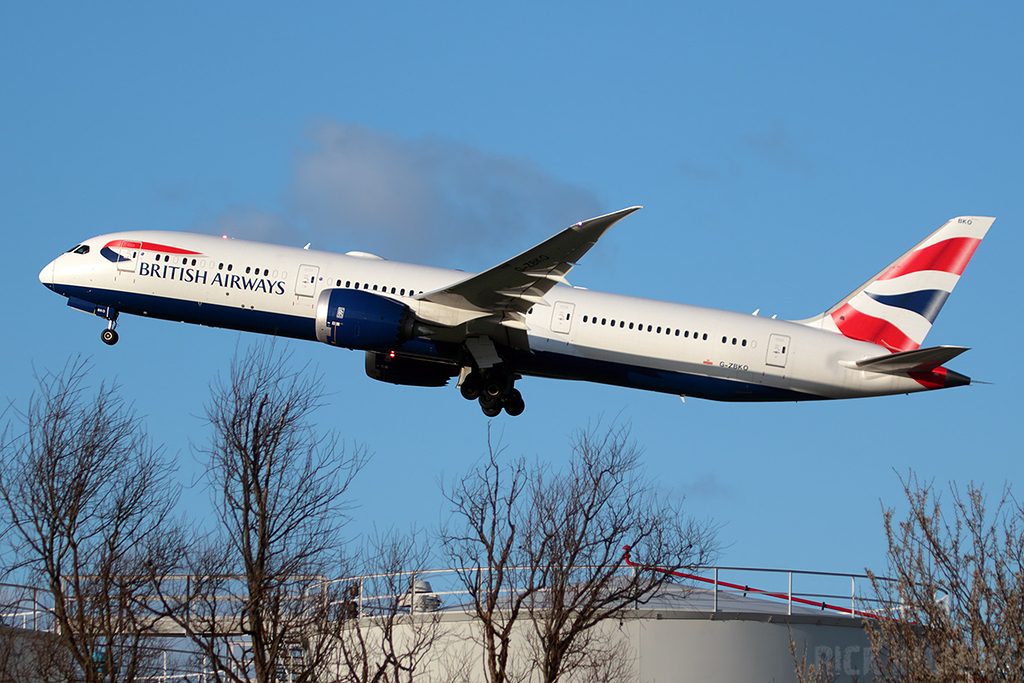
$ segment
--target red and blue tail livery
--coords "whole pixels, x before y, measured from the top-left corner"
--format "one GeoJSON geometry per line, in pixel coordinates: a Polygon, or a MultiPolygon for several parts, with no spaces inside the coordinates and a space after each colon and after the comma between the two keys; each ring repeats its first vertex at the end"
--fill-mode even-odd
{"type": "Polygon", "coordinates": [[[310,340],[363,352],[366,373],[373,379],[404,386],[440,387],[455,379],[464,397],[478,402],[485,415],[520,415],[526,404],[516,383],[529,376],[588,381],[691,397],[740,402],[839,399],[918,392],[970,384],[969,378],[944,366],[968,349],[958,346],[921,346],[994,219],[969,215],[952,219],[827,311],[807,320],[789,321],[572,287],[566,276],[612,226],[641,207],[632,207],[575,224],[516,256],[478,274],[391,261],[361,251],[339,254],[186,233],[135,231],[92,237],[49,263],[39,279],[72,307],[106,319],[102,340],[113,346],[120,313],[310,340]]]}
{"type": "Polygon", "coordinates": [[[920,347],[940,311],[994,220],[980,217],[959,217],[948,222],[821,316],[806,322],[812,325],[820,321],[821,328],[837,332],[849,338],[874,343],[894,352],[916,350],[920,347]]]}

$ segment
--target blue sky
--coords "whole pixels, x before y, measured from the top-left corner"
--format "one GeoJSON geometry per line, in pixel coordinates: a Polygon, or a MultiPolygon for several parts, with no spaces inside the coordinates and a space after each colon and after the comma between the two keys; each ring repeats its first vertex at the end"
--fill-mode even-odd
{"type": "MultiPolygon", "coordinates": [[[[475,3],[345,3],[3,4],[0,9],[0,223],[6,243],[0,275],[8,312],[0,337],[3,399],[25,401],[35,373],[58,368],[77,353],[91,359],[94,380],[116,379],[191,482],[197,468],[189,445],[207,438],[200,416],[210,383],[251,335],[123,317],[116,348],[100,343],[101,321],[68,308],[36,280],[42,265],[86,237],[126,229],[186,230],[343,251],[354,249],[464,270],[483,270],[580,219],[637,203],[646,208],[617,225],[570,275],[574,285],[798,320],[823,311],[952,216],[993,215],[998,219],[933,328],[927,343],[972,346],[952,368],[991,384],[918,395],[808,404],[729,405],[594,385],[525,379],[525,415],[491,423],[510,452],[561,463],[573,431],[598,421],[628,421],[645,452],[647,472],[671,495],[685,495],[691,512],[721,523],[722,564],[854,572],[885,565],[880,505],[901,503],[898,473],[912,469],[926,480],[1022,485],[1020,298],[1024,13],[1016,3],[818,3],[520,3],[495,9],[475,3]]],[[[319,421],[376,454],[357,481],[355,534],[377,526],[436,525],[444,510],[437,483],[464,471],[484,452],[488,420],[454,389],[395,388],[366,378],[361,353],[296,341],[286,344],[297,364],[312,363],[333,394],[319,421]]],[[[202,516],[207,494],[195,487],[184,494],[192,513],[202,516]]]]}

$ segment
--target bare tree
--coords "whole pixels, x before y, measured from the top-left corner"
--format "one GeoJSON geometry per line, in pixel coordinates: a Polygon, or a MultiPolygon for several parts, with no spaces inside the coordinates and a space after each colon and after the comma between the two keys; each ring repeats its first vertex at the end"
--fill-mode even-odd
{"type": "Polygon", "coordinates": [[[529,614],[534,636],[534,660],[543,682],[554,683],[567,673],[585,666],[594,668],[601,660],[594,655],[609,648],[596,628],[607,621],[620,618],[626,610],[650,598],[674,578],[671,573],[683,568],[708,564],[715,555],[715,528],[685,514],[678,503],[659,496],[654,482],[643,475],[641,464],[642,451],[631,438],[627,427],[593,428],[575,433],[572,457],[565,470],[549,474],[545,468],[535,468],[531,476],[530,500],[521,541],[525,547],[534,589],[529,598],[529,614]],[[650,569],[622,572],[623,545],[628,545],[632,555],[650,569]]]}
{"type": "Polygon", "coordinates": [[[438,607],[440,602],[428,591],[421,573],[427,566],[431,555],[415,531],[403,535],[393,530],[378,534],[368,540],[362,554],[364,576],[347,583],[346,618],[339,639],[339,663],[343,681],[354,683],[397,683],[414,680],[415,674],[440,653],[434,650],[441,637],[438,607]]]}
{"type": "MultiPolygon", "coordinates": [[[[150,443],[140,421],[117,395],[116,387],[101,385],[93,398],[85,395],[86,364],[69,361],[61,373],[42,376],[25,412],[7,425],[0,443],[0,493],[10,530],[9,539],[16,562],[15,573],[45,588],[52,603],[52,617],[61,644],[68,652],[67,666],[51,669],[61,658],[47,654],[45,678],[81,678],[88,682],[137,680],[151,673],[153,650],[143,642],[152,635],[153,620],[138,604],[145,587],[145,575],[174,560],[157,552],[167,548],[157,540],[169,535],[170,515],[177,493],[169,478],[173,468],[150,443]]],[[[49,648],[53,642],[40,640],[49,648]]]]}
{"type": "Polygon", "coordinates": [[[257,346],[233,360],[228,379],[215,382],[206,415],[213,432],[210,443],[202,452],[207,458],[207,480],[214,498],[217,532],[188,555],[186,580],[155,577],[167,612],[196,643],[218,680],[272,682],[282,680],[297,682],[323,680],[341,618],[341,600],[327,578],[339,575],[343,566],[341,528],[347,520],[347,489],[368,456],[362,447],[347,453],[335,434],[321,434],[311,420],[323,399],[323,389],[312,373],[290,371],[288,360],[269,346],[257,346]]]}
{"type": "Polygon", "coordinates": [[[869,573],[877,597],[891,608],[890,617],[870,621],[868,628],[878,681],[1024,681],[1024,511],[1006,488],[997,503],[989,508],[983,489],[971,483],[963,493],[953,484],[948,502],[928,483],[920,483],[913,474],[901,480],[910,507],[906,518],[897,522],[894,509],[883,510],[888,552],[890,581],[869,573]]]}
{"type": "MultiPolygon", "coordinates": [[[[799,653],[791,631],[789,644],[790,652],[794,662],[797,683],[836,683],[840,676],[836,671],[836,664],[834,660],[826,659],[814,664],[808,663],[806,642],[799,653]]],[[[858,683],[855,675],[852,679],[853,683],[858,683]]]]}
{"type": "Polygon", "coordinates": [[[451,507],[451,520],[441,528],[441,539],[445,551],[469,597],[471,609],[480,626],[480,641],[484,651],[486,681],[490,683],[507,683],[521,678],[511,659],[513,634],[519,615],[531,592],[531,577],[523,569],[525,558],[518,533],[525,503],[522,499],[528,483],[528,468],[525,459],[519,458],[504,466],[500,461],[502,450],[491,442],[489,433],[487,460],[441,491],[451,507]]]}
{"type": "Polygon", "coordinates": [[[512,641],[517,621],[529,632],[529,663],[543,682],[552,683],[567,675],[607,681],[624,675],[621,664],[628,659],[600,627],[614,620],[673,580],[672,571],[709,562],[715,554],[714,528],[691,518],[677,504],[658,496],[654,482],[644,477],[640,464],[641,451],[630,438],[628,427],[582,430],[575,435],[570,463],[561,471],[520,459],[503,466],[498,462],[500,451],[489,448],[489,460],[449,487],[445,494],[452,506],[453,518],[442,534],[449,557],[454,561],[482,630],[488,679],[493,683],[509,680],[515,671],[526,671],[512,666],[512,641]],[[623,549],[626,544],[646,568],[624,572],[623,549]]]}

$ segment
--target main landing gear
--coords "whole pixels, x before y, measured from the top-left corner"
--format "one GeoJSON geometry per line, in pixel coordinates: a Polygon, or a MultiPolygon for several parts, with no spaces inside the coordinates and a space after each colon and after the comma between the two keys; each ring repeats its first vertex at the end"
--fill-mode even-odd
{"type": "Polygon", "coordinates": [[[498,369],[494,368],[485,373],[477,370],[470,372],[461,383],[460,388],[463,397],[469,400],[479,400],[482,412],[489,417],[496,417],[503,409],[511,416],[519,416],[525,409],[525,403],[519,390],[515,389],[514,384],[517,377],[498,369]]]}

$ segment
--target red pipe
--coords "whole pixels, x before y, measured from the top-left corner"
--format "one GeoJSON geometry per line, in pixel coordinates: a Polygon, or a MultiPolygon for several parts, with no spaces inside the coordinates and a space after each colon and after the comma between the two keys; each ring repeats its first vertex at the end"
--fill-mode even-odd
{"type": "Polygon", "coordinates": [[[696,575],[679,572],[657,567],[640,565],[631,561],[630,554],[631,546],[623,546],[625,563],[630,567],[660,572],[686,579],[699,581],[742,591],[746,593],[752,593],[812,606],[852,615],[875,619],[880,618],[875,614],[828,604],[824,602],[819,603],[785,594],[771,592],[727,582],[717,581],[696,575]]]}

